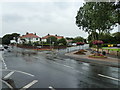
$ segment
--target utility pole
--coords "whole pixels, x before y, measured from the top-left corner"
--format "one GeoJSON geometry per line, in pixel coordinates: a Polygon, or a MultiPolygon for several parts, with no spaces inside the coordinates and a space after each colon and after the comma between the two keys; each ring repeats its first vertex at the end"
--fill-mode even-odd
{"type": "Polygon", "coordinates": [[[51,48],[51,37],[50,39],[50,50],[51,48]]]}

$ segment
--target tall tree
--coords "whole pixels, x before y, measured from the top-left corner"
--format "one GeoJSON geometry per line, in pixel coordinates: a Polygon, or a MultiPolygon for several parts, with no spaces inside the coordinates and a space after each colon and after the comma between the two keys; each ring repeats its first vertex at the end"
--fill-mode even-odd
{"type": "Polygon", "coordinates": [[[91,34],[89,34],[88,39],[89,43],[90,42],[93,40],[97,40],[98,38],[98,33],[96,32],[91,32],[91,34]]]}
{"type": "Polygon", "coordinates": [[[6,45],[10,44],[10,40],[11,40],[15,39],[17,42],[17,38],[21,35],[20,34],[14,33],[10,34],[7,34],[2,37],[2,43],[4,44],[8,44],[6,45]]]}
{"type": "Polygon", "coordinates": [[[80,7],[79,11],[77,12],[76,21],[76,25],[81,29],[86,32],[88,32],[88,34],[91,34],[93,32],[98,32],[98,36],[99,35],[104,32],[105,33],[111,31],[114,27],[115,25],[116,27],[116,19],[118,19],[118,17],[116,13],[117,13],[115,9],[113,8],[115,5],[115,3],[113,2],[87,2],[82,6],[84,7],[80,7]]]}

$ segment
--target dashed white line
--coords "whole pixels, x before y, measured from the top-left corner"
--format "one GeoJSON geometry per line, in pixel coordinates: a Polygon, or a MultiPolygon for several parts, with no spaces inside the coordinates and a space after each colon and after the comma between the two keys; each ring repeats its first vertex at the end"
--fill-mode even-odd
{"type": "Polygon", "coordinates": [[[1,58],[4,65],[5,69],[7,69],[7,66],[3,58],[1,58]]]}
{"type": "Polygon", "coordinates": [[[26,85],[21,89],[19,90],[25,90],[29,88],[33,85],[39,81],[37,80],[33,80],[33,81],[26,85]]]}
{"type": "Polygon", "coordinates": [[[53,62],[53,63],[61,65],[65,67],[70,68],[74,70],[78,73],[84,74],[83,73],[79,71],[74,69],[75,68],[67,65],[66,65],[55,62],[53,62]]]}
{"type": "Polygon", "coordinates": [[[110,79],[118,81],[120,81],[120,79],[115,78],[108,76],[100,74],[97,75],[103,77],[110,79]]]}
{"type": "Polygon", "coordinates": [[[74,69],[73,67],[66,65],[55,62],[52,62],[56,64],[62,65],[69,68],[74,69]]]}
{"type": "MultiPolygon", "coordinates": [[[[79,71],[74,69],[75,68],[64,64],[62,64],[52,61],[53,63],[64,66],[65,67],[70,68],[74,70],[79,73],[83,74],[83,73],[79,71]]],[[[36,57],[34,58],[38,58],[38,59],[40,58],[36,57]]]]}
{"type": "Polygon", "coordinates": [[[9,78],[15,71],[11,71],[11,72],[7,74],[4,78],[5,79],[9,78]]]}

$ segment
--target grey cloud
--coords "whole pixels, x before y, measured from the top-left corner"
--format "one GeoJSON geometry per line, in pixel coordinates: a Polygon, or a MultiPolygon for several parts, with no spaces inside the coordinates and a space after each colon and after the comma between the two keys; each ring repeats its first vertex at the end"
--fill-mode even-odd
{"type": "Polygon", "coordinates": [[[4,3],[3,8],[3,21],[9,23],[3,23],[3,28],[4,34],[10,32],[8,33],[12,32],[17,31],[15,32],[20,32],[20,34],[24,34],[26,31],[31,32],[36,32],[39,36],[43,36],[49,33],[52,34],[57,34],[65,36],[75,36],[82,35],[84,38],[85,33],[78,29],[75,24],[75,16],[77,12],[78,8],[79,10],[79,5],[77,5],[77,6],[72,3],[68,2],[61,2],[63,3],[58,2],[54,3],[55,2],[51,2],[33,3],[27,3],[23,2],[25,3],[4,3]],[[14,22],[16,23],[10,23],[12,22],[14,22]],[[19,22],[20,23],[17,23],[15,22],[19,22]]]}
{"type": "Polygon", "coordinates": [[[8,15],[3,15],[2,18],[2,22],[7,22],[8,23],[15,22],[19,22],[25,19],[23,18],[25,17],[19,16],[21,15],[17,15],[13,14],[15,15],[11,14],[6,14],[8,15]]]}

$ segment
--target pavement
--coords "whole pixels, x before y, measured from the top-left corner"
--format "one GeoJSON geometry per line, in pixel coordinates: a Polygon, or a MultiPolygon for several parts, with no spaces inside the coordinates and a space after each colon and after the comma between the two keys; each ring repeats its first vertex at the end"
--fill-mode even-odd
{"type": "Polygon", "coordinates": [[[85,52],[86,54],[85,55],[81,55],[73,54],[78,51],[74,51],[72,52],[67,53],[64,55],[71,57],[72,58],[76,58],[76,59],[81,61],[86,62],[92,63],[105,65],[109,66],[116,67],[120,68],[120,59],[115,57],[112,57],[108,55],[107,54],[107,58],[102,59],[94,58],[87,57],[91,54],[90,51],[85,52]]]}

